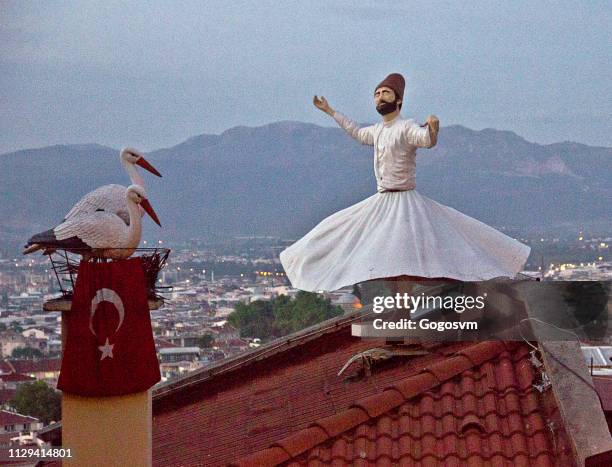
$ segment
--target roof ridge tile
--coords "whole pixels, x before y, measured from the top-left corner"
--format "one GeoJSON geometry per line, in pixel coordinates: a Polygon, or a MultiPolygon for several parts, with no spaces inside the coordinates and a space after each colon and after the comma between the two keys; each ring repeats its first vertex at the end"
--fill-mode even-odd
{"type": "Polygon", "coordinates": [[[418,395],[427,390],[432,388],[438,384],[434,375],[428,372],[424,372],[417,374],[401,380],[387,387],[390,389],[394,389],[402,394],[405,399],[410,399],[418,395]]]}
{"type": "Polygon", "coordinates": [[[464,348],[457,352],[457,355],[462,355],[468,358],[472,362],[473,366],[478,366],[500,354],[502,352],[507,348],[503,342],[499,341],[486,341],[464,348]]]}
{"type": "Polygon", "coordinates": [[[349,409],[318,420],[308,426],[317,426],[324,430],[330,438],[334,437],[366,421],[370,418],[366,411],[360,407],[356,406],[349,409]]]}
{"type": "Polygon", "coordinates": [[[291,455],[280,447],[274,446],[275,447],[270,447],[260,450],[229,464],[230,467],[272,467],[283,463],[291,459],[291,455]]]}
{"type": "Polygon", "coordinates": [[[465,355],[457,355],[452,357],[444,359],[430,365],[423,370],[432,374],[437,380],[440,383],[450,379],[460,374],[464,371],[474,366],[471,360],[465,355]]]}
{"type": "Polygon", "coordinates": [[[384,389],[382,393],[378,393],[359,400],[350,406],[353,407],[357,407],[363,409],[368,414],[370,418],[375,418],[392,409],[398,406],[405,401],[402,393],[394,388],[384,389]]]}
{"type": "Polygon", "coordinates": [[[317,426],[312,426],[299,431],[271,445],[271,447],[280,447],[294,457],[311,448],[327,440],[329,435],[321,428],[317,426]]]}

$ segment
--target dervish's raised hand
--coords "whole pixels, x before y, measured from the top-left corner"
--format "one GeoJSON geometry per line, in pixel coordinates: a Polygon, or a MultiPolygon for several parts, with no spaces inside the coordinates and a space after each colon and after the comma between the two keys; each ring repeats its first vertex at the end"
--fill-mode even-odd
{"type": "Polygon", "coordinates": [[[438,133],[439,129],[439,119],[434,115],[430,115],[429,117],[428,115],[426,122],[429,126],[431,128],[437,133],[438,133]]]}
{"type": "Polygon", "coordinates": [[[317,95],[313,96],[313,104],[320,110],[326,113],[331,116],[334,114],[334,110],[331,108],[324,96],[317,97],[317,95]]]}
{"type": "Polygon", "coordinates": [[[427,117],[426,123],[429,128],[429,132],[431,143],[431,148],[437,144],[437,138],[439,130],[439,121],[437,117],[433,115],[427,117]]]}

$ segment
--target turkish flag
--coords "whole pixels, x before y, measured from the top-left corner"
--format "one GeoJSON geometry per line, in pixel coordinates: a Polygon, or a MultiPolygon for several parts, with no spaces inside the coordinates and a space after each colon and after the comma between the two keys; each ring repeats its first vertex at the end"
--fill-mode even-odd
{"type": "Polygon", "coordinates": [[[161,379],[152,332],[143,266],[140,257],[106,263],[96,263],[81,261],[74,290],[71,311],[63,313],[65,337],[61,370],[57,387],[63,391],[77,395],[94,397],[123,395],[147,390],[161,379]]]}

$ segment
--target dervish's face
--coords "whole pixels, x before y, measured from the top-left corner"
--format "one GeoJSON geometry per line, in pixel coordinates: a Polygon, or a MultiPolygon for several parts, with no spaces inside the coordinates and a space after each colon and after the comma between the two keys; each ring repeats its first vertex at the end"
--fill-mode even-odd
{"type": "Polygon", "coordinates": [[[395,101],[395,92],[389,87],[384,86],[377,89],[374,94],[374,102],[377,107],[384,103],[391,103],[395,101]]]}
{"type": "Polygon", "coordinates": [[[391,88],[383,86],[375,90],[374,96],[374,100],[376,107],[377,112],[382,115],[386,115],[396,111],[401,100],[397,100],[395,92],[391,88]]]}

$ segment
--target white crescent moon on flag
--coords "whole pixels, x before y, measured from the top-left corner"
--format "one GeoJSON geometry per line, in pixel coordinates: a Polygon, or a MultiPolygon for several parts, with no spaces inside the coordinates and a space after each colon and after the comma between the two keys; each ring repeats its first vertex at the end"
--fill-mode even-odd
{"type": "Polygon", "coordinates": [[[119,295],[114,290],[106,288],[96,290],[96,294],[91,303],[91,309],[89,323],[89,329],[95,336],[96,334],[93,328],[93,319],[99,303],[106,301],[112,303],[119,313],[119,323],[115,331],[117,333],[123,322],[125,313],[123,303],[119,295]]]}

